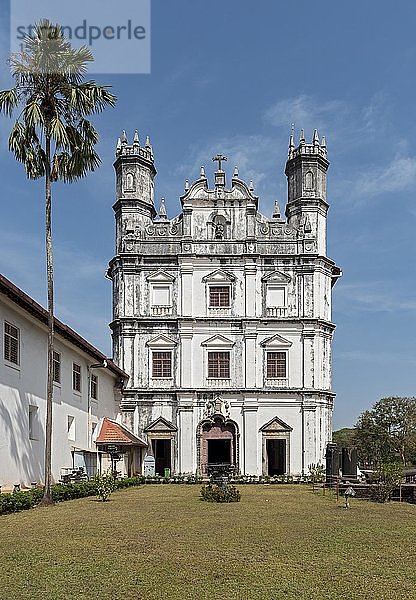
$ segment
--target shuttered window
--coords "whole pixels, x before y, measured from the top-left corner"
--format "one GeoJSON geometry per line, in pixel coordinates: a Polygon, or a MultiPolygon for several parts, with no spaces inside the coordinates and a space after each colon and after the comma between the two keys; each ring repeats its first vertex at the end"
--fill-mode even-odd
{"type": "Polygon", "coordinates": [[[98,376],[93,374],[91,374],[91,385],[90,394],[91,398],[97,400],[98,398],[98,376]]]}
{"type": "Polygon", "coordinates": [[[56,383],[61,383],[61,356],[58,352],[54,351],[53,354],[53,381],[56,383]]]}
{"type": "Polygon", "coordinates": [[[19,348],[19,340],[20,336],[19,329],[6,321],[4,324],[4,359],[19,366],[20,357],[19,348]]]}
{"type": "Polygon", "coordinates": [[[73,363],[73,390],[79,392],[81,392],[81,367],[75,363],[73,363]]]}

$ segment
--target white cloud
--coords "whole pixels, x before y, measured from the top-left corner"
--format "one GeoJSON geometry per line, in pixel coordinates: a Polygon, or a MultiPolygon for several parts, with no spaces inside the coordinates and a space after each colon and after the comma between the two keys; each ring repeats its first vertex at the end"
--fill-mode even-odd
{"type": "Polygon", "coordinates": [[[320,130],[324,133],[330,129],[334,129],[334,123],[342,124],[351,111],[350,107],[345,101],[336,99],[331,100],[324,102],[320,102],[316,97],[304,95],[293,98],[281,100],[265,111],[264,118],[266,121],[277,127],[284,127],[288,133],[293,122],[299,129],[303,128],[311,133],[316,128],[320,130]]]}
{"type": "Polygon", "coordinates": [[[388,165],[378,167],[373,167],[364,172],[360,173],[356,179],[354,186],[353,196],[364,196],[368,197],[388,192],[394,192],[403,190],[416,183],[416,157],[410,156],[394,158],[388,165]]]}

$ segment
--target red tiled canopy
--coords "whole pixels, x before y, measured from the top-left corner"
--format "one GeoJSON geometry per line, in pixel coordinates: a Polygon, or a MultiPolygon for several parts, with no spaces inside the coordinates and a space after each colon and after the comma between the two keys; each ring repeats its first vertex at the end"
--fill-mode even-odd
{"type": "Polygon", "coordinates": [[[147,445],[144,441],[137,437],[126,428],[125,427],[106,417],[104,417],[99,435],[96,440],[96,444],[112,444],[147,447],[147,445]]]}

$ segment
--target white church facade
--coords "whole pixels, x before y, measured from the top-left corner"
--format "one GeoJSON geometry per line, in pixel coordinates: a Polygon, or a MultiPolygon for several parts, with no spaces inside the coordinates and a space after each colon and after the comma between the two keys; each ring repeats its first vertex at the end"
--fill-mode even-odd
{"type": "Polygon", "coordinates": [[[156,172],[150,140],[141,146],[137,131],[130,145],[124,132],[117,146],[115,165],[116,177],[116,250],[107,272],[113,283],[113,355],[115,363],[130,376],[121,398],[122,424],[149,444],[147,452],[155,456],[156,472],[207,473],[209,465],[230,464],[240,474],[267,475],[307,473],[309,463],[323,462],[326,445],[331,439],[334,395],[331,382],[331,350],[334,327],[331,318],[331,289],[342,272],[326,254],[327,201],[326,186],[328,163],[325,140],[315,133],[311,144],[305,141],[303,131],[297,147],[291,137],[285,172],[288,180],[288,198],[284,218],[277,205],[270,219],[259,212],[259,201],[252,184],[243,182],[236,166],[231,181],[227,182],[221,154],[214,159],[218,164],[211,187],[203,169],[194,183],[186,181],[179,215],[169,220],[163,199],[158,215],[154,203],[154,179],[156,172]]]}

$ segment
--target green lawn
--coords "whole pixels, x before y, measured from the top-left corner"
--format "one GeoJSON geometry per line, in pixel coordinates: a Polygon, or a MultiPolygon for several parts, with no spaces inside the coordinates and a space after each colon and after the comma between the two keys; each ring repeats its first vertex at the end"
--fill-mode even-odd
{"type": "Polygon", "coordinates": [[[212,504],[199,501],[199,485],[147,485],[115,492],[107,504],[88,498],[0,517],[0,599],[85,600],[219,599],[236,600],[320,599],[329,598],[416,599],[415,526],[416,506],[394,503],[383,505],[353,499],[351,510],[346,510],[331,497],[302,486],[273,485],[241,486],[242,501],[234,504],[212,504]]]}

